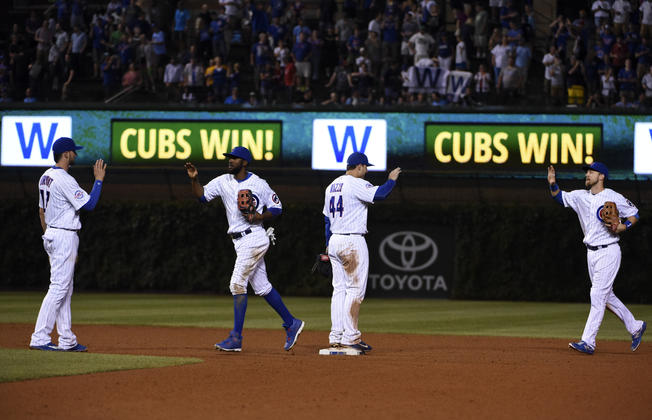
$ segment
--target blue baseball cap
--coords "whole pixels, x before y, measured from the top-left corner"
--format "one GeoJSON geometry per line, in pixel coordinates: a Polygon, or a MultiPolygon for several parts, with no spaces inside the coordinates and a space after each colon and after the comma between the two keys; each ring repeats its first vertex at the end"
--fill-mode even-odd
{"type": "Polygon", "coordinates": [[[586,173],[589,169],[596,171],[605,175],[605,178],[608,178],[608,173],[609,173],[608,169],[605,164],[598,162],[594,162],[589,165],[585,165],[584,164],[583,169],[586,173]]]}
{"type": "Polygon", "coordinates": [[[251,162],[253,159],[251,152],[246,148],[242,146],[236,146],[238,147],[234,147],[230,153],[225,153],[224,156],[234,158],[240,158],[247,161],[247,162],[251,162]]]}
{"type": "Polygon", "coordinates": [[[52,149],[54,153],[59,154],[63,153],[67,151],[76,151],[84,148],[81,146],[77,146],[72,138],[65,137],[61,137],[54,142],[52,149]]]}
{"type": "Polygon", "coordinates": [[[358,152],[354,152],[348,157],[347,161],[347,165],[355,165],[362,164],[368,166],[375,166],[368,162],[368,158],[367,157],[364,153],[358,152]]]}

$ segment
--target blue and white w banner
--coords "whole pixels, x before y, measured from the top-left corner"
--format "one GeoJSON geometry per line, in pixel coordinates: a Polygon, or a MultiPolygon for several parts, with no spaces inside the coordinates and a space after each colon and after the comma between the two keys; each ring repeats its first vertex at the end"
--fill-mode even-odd
{"type": "Polygon", "coordinates": [[[448,77],[447,91],[446,92],[452,102],[458,102],[461,97],[465,96],[465,92],[471,81],[472,77],[472,72],[460,71],[454,70],[456,71],[450,71],[448,77]]]}
{"type": "Polygon", "coordinates": [[[407,85],[410,93],[426,93],[430,94],[434,91],[442,95],[446,94],[446,88],[448,75],[449,71],[434,66],[422,67],[413,66],[408,69],[408,78],[407,85]]]}

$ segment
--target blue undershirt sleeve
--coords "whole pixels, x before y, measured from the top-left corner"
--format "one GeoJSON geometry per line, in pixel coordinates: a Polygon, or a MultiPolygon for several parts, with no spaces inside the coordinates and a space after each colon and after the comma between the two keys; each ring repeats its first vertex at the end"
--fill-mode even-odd
{"type": "Polygon", "coordinates": [[[197,199],[202,203],[207,203],[208,201],[204,195],[201,195],[203,196],[197,199]]]}
{"type": "Polygon", "coordinates": [[[267,210],[275,217],[281,215],[283,209],[274,207],[272,208],[268,208],[267,210]]]}
{"type": "Polygon", "coordinates": [[[326,246],[327,248],[332,233],[330,229],[330,220],[328,216],[324,216],[325,228],[325,232],[326,246]]]}
{"type": "Polygon", "coordinates": [[[87,211],[91,211],[95,208],[100,196],[103,182],[98,180],[94,184],[92,190],[91,189],[89,200],[80,208],[87,211]]]}
{"type": "Polygon", "coordinates": [[[564,206],[563,200],[562,197],[563,191],[559,191],[559,192],[556,196],[552,196],[552,198],[562,206],[564,206]]]}
{"type": "Polygon", "coordinates": [[[379,186],[375,193],[373,201],[375,202],[377,201],[381,201],[387,198],[393,189],[396,183],[395,181],[388,179],[383,185],[379,186]]]}

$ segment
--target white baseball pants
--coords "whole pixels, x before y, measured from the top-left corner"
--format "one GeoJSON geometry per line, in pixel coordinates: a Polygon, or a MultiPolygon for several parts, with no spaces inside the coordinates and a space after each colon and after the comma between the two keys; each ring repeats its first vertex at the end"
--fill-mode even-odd
{"type": "Polygon", "coordinates": [[[332,325],[328,343],[339,343],[345,345],[357,344],[360,340],[361,334],[358,328],[359,310],[365,295],[368,277],[369,263],[369,255],[366,241],[362,235],[345,235],[333,234],[329,240],[328,251],[332,266],[333,276],[332,282],[333,286],[333,293],[331,301],[331,319],[332,325]]]}
{"type": "Polygon", "coordinates": [[[613,244],[605,248],[601,248],[595,251],[587,250],[587,260],[589,273],[592,285],[590,292],[591,307],[581,340],[595,348],[598,331],[603,319],[606,308],[613,312],[624,324],[629,334],[634,334],[642,327],[643,321],[637,320],[624,304],[613,294],[613,285],[621,263],[621,250],[618,244],[613,244]]]}
{"type": "Polygon", "coordinates": [[[272,286],[267,277],[266,268],[264,257],[270,245],[269,237],[266,234],[264,229],[260,228],[252,228],[252,233],[233,240],[236,253],[236,259],[230,283],[230,290],[233,295],[247,294],[247,284],[250,283],[256,295],[261,296],[265,296],[272,290],[272,286]]]}
{"type": "Polygon", "coordinates": [[[73,291],[73,281],[75,264],[77,256],[79,241],[77,232],[67,230],[48,228],[42,237],[44,246],[50,261],[50,284],[49,289],[42,303],[31,339],[30,346],[38,346],[45,345],[51,342],[50,335],[56,323],[59,340],[58,345],[62,348],[69,348],[77,345],[77,339],[71,328],[71,298],[73,291]]]}

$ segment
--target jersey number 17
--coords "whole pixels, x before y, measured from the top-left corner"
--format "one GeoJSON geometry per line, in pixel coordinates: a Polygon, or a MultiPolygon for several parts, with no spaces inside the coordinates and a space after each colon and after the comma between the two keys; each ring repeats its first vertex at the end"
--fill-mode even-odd
{"type": "Polygon", "coordinates": [[[343,211],[343,202],[342,195],[339,195],[338,197],[337,203],[335,203],[335,196],[331,196],[329,206],[329,212],[331,213],[332,217],[335,217],[337,211],[338,213],[339,211],[339,216],[342,217],[343,211]]]}

